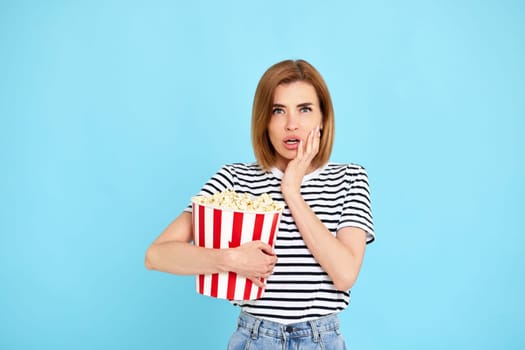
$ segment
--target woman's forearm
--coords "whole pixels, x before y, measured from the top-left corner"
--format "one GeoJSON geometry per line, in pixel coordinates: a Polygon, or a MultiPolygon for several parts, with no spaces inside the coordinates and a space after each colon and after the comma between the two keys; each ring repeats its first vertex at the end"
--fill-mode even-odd
{"type": "Polygon", "coordinates": [[[224,272],[234,272],[251,279],[257,286],[264,287],[261,279],[269,276],[274,268],[277,258],[271,246],[261,241],[255,241],[247,242],[236,248],[213,249],[195,246],[191,242],[193,237],[192,218],[190,213],[184,212],[170,224],[148,249],[146,253],[145,264],[148,269],[180,275],[210,274],[224,272]]]}
{"type": "Polygon", "coordinates": [[[155,243],[150,246],[146,254],[146,267],[151,270],[156,270],[181,275],[204,274],[209,274],[230,271],[228,260],[229,250],[221,249],[214,249],[199,247],[187,242],[171,241],[166,242],[155,243]]]}
{"type": "MultiPolygon", "coordinates": [[[[356,281],[361,265],[363,256],[360,247],[356,247],[355,252],[351,251],[354,247],[350,247],[334,236],[319,219],[305,201],[300,194],[288,194],[285,198],[291,213],[306,245],[312,254],[332,280],[336,289],[341,290],[349,290],[356,281]]],[[[364,251],[364,235],[362,247],[364,251]]]]}

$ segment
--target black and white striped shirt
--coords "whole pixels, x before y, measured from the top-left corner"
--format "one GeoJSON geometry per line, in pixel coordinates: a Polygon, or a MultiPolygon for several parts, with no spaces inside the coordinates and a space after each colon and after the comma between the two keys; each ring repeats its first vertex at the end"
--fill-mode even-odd
{"type": "MultiPolygon", "coordinates": [[[[255,163],[236,163],[223,166],[202,188],[199,195],[209,195],[229,189],[242,193],[248,193],[253,196],[258,196],[264,193],[270,194],[274,200],[285,205],[275,243],[275,251],[278,257],[273,273],[266,281],[266,288],[261,299],[245,301],[233,301],[244,311],[259,317],[286,324],[305,321],[341,311],[349,304],[350,296],[349,291],[339,291],[335,289],[330,278],[317,262],[305,244],[290,212],[282,196],[280,185],[283,173],[275,168],[270,171],[264,171],[255,163]]],[[[301,186],[301,192],[306,202],[334,236],[340,228],[351,226],[358,227],[366,231],[366,243],[371,243],[375,238],[371,211],[368,178],[365,168],[355,164],[343,164],[330,163],[305,176],[301,186]]],[[[191,205],[185,210],[191,212],[191,205]]]]}

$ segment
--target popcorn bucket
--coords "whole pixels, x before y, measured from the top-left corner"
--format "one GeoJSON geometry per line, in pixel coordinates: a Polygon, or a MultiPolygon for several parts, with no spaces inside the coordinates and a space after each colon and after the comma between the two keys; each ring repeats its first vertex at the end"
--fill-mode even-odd
{"type": "MultiPolygon", "coordinates": [[[[194,232],[194,241],[196,246],[219,249],[237,247],[249,241],[260,240],[273,247],[282,211],[257,212],[225,209],[197,203],[192,201],[193,214],[192,216],[194,232]]],[[[198,293],[213,297],[231,300],[253,300],[261,297],[263,289],[254,285],[252,281],[233,272],[209,274],[196,276],[196,289],[198,293]]],[[[262,283],[265,279],[261,278],[262,283]]]]}

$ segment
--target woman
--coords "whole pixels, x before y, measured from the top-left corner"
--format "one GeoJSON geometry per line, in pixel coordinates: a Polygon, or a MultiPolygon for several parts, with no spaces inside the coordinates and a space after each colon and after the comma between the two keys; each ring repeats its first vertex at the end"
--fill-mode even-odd
{"type": "Polygon", "coordinates": [[[329,162],[334,136],[334,115],[329,91],[322,77],[314,67],[304,60],[286,60],[273,65],[264,73],[256,89],[252,113],[252,142],[257,163],[237,163],[223,166],[203,187],[200,194],[209,195],[228,189],[257,196],[268,192],[274,200],[285,205],[274,249],[261,241],[250,242],[231,249],[208,249],[193,245],[191,205],[165,230],[149,248],[146,255],[146,268],[177,274],[208,274],[231,271],[247,277],[262,288],[261,277],[266,278],[266,289],[261,299],[233,302],[241,308],[237,329],[231,338],[227,349],[345,349],[345,343],[339,331],[338,312],[346,308],[350,297],[349,291],[356,280],[363,260],[366,244],[374,241],[374,236],[367,173],[361,166],[353,164],[338,164],[329,162]]]}

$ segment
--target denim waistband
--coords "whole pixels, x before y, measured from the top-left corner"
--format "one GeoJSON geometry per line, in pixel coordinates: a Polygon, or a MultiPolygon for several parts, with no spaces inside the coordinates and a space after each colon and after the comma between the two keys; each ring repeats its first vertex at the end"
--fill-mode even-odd
{"type": "Polygon", "coordinates": [[[290,324],[283,324],[256,317],[241,310],[238,320],[238,326],[249,330],[254,340],[260,335],[284,339],[303,337],[313,337],[315,343],[318,341],[320,332],[321,333],[334,331],[339,332],[339,320],[337,314],[333,314],[302,322],[290,324]]]}

